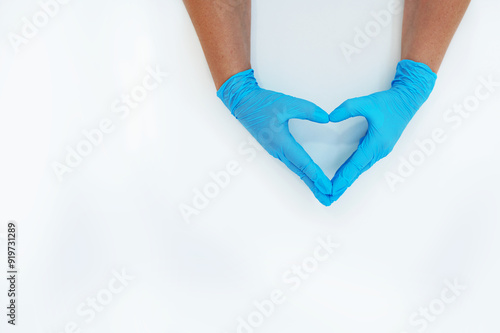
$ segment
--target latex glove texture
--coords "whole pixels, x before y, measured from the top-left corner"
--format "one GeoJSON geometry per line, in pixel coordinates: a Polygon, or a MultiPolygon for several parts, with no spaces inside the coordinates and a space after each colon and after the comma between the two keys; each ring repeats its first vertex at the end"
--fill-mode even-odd
{"type": "Polygon", "coordinates": [[[301,145],[299,145],[289,131],[288,121],[293,118],[304,119],[319,123],[329,123],[328,113],[312,103],[308,101],[272,91],[260,88],[254,76],[254,71],[250,69],[234,75],[223,84],[218,91],[217,95],[231,112],[261,145],[270,154],[281,161],[304,181],[321,203],[328,206],[332,203],[331,196],[332,186],[331,182],[318,165],[314,162],[301,145]]]}
{"type": "Polygon", "coordinates": [[[428,98],[434,87],[437,76],[427,65],[409,60],[403,60],[398,63],[395,77],[389,90],[379,92],[366,96],[347,100],[332,112],[328,118],[333,122],[339,122],[352,117],[360,116],[365,117],[368,123],[368,129],[366,134],[360,141],[358,148],[350,157],[337,171],[332,181],[332,201],[337,200],[358,177],[375,163],[390,153],[406,127],[416,112],[428,98]]]}

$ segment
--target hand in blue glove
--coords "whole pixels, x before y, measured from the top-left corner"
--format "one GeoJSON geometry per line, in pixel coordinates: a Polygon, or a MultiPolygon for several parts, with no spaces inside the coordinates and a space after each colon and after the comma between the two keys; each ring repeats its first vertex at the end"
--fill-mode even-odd
{"type": "Polygon", "coordinates": [[[333,188],[331,200],[336,201],[355,180],[375,163],[390,153],[407,125],[417,111],[427,99],[433,89],[437,77],[427,65],[409,60],[401,60],[398,65],[395,78],[392,83],[391,89],[363,97],[349,99],[332,112],[329,117],[332,122],[339,122],[352,117],[361,116],[366,117],[368,124],[368,129],[366,134],[360,141],[358,148],[350,157],[337,171],[332,181],[333,188]]]}
{"type": "Polygon", "coordinates": [[[311,102],[260,88],[254,77],[254,71],[250,69],[234,75],[221,86],[217,94],[231,112],[252,135],[265,149],[268,153],[280,160],[303,180],[321,203],[328,206],[332,203],[330,196],[332,188],[331,182],[301,146],[295,140],[289,131],[288,122],[291,118],[304,119],[320,123],[329,123],[328,113],[311,102]]]}

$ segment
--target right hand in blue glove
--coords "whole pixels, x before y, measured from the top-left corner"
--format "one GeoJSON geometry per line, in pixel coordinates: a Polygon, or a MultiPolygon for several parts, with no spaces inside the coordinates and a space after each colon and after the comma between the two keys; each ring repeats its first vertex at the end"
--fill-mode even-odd
{"type": "Polygon", "coordinates": [[[320,123],[329,123],[328,113],[311,102],[260,88],[255,79],[253,70],[249,69],[234,75],[221,86],[217,94],[231,112],[252,135],[265,149],[268,153],[282,161],[285,165],[302,179],[322,204],[329,206],[332,202],[330,195],[332,191],[331,182],[320,168],[296,141],[289,131],[288,122],[292,118],[309,120],[320,123]]]}

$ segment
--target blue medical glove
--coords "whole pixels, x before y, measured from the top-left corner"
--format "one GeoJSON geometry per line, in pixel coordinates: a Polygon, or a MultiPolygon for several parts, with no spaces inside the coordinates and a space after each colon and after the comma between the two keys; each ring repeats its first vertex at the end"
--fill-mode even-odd
{"type": "Polygon", "coordinates": [[[328,113],[311,102],[260,88],[255,79],[253,70],[249,69],[234,75],[223,84],[218,91],[217,95],[231,112],[252,135],[265,149],[268,153],[282,161],[285,165],[302,179],[321,203],[328,206],[332,203],[330,196],[332,188],[331,182],[301,146],[295,140],[289,131],[288,122],[291,118],[304,119],[320,123],[329,123],[328,113]]]}
{"type": "Polygon", "coordinates": [[[337,171],[332,181],[333,187],[331,200],[336,201],[358,177],[375,163],[390,153],[407,125],[417,111],[427,99],[432,91],[437,77],[427,65],[409,60],[403,60],[398,63],[395,78],[392,82],[391,89],[366,96],[347,100],[330,114],[330,121],[339,122],[352,117],[361,116],[366,117],[368,124],[368,129],[366,134],[360,141],[358,148],[350,157],[337,171]]]}

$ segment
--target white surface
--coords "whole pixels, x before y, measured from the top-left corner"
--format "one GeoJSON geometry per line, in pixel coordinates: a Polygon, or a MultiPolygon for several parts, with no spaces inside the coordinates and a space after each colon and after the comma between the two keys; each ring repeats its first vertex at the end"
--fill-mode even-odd
{"type": "MultiPolygon", "coordinates": [[[[275,289],[289,290],[282,276],[292,265],[313,254],[317,238],[329,235],[341,246],[255,331],[262,332],[419,332],[407,322],[412,313],[440,296],[446,279],[459,281],[468,287],[428,328],[426,332],[497,332],[500,290],[499,235],[500,165],[498,132],[500,88],[455,129],[442,118],[446,110],[474,94],[480,76],[500,78],[499,1],[474,1],[457,33],[444,62],[433,94],[411,123],[391,155],[364,174],[339,202],[327,209],[318,204],[305,185],[276,160],[261,152],[250,162],[237,149],[249,136],[218,100],[197,38],[181,1],[71,1],[16,55],[7,38],[9,31],[20,32],[21,17],[32,15],[40,8],[36,1],[10,2],[0,0],[0,88],[0,233],[11,218],[19,223],[20,307],[17,329],[7,327],[2,309],[1,332],[63,332],[67,322],[75,321],[82,332],[236,332],[237,318],[252,313],[254,300],[263,300],[275,289]],[[81,130],[95,128],[106,116],[113,120],[117,128],[60,183],[52,170],[51,163],[64,160],[67,145],[74,147],[82,139],[81,130]],[[187,225],[179,211],[180,203],[191,204],[194,190],[210,182],[209,173],[221,171],[231,159],[239,162],[243,171],[187,225]],[[443,128],[449,138],[393,193],[384,179],[386,171],[396,172],[401,158],[407,158],[416,148],[414,141],[427,138],[435,128],[443,128]],[[121,120],[111,112],[113,101],[140,83],[148,67],[157,65],[170,75],[128,118],[121,120]],[[88,323],[76,313],[78,306],[107,286],[113,271],[123,269],[136,278],[88,323]]],[[[385,9],[388,1],[286,1],[254,1],[253,34],[253,64],[262,86],[311,100],[329,112],[346,99],[387,88],[394,74],[400,48],[401,14],[348,64],[339,48],[340,42],[352,42],[355,26],[363,27],[371,20],[370,11],[385,9]]],[[[348,156],[359,133],[344,137],[348,125],[309,125],[294,123],[293,132],[331,177],[340,160],[348,156]]],[[[0,304],[6,304],[6,283],[1,281],[0,304]]],[[[5,261],[5,240],[0,238],[1,262],[5,261]]]]}

